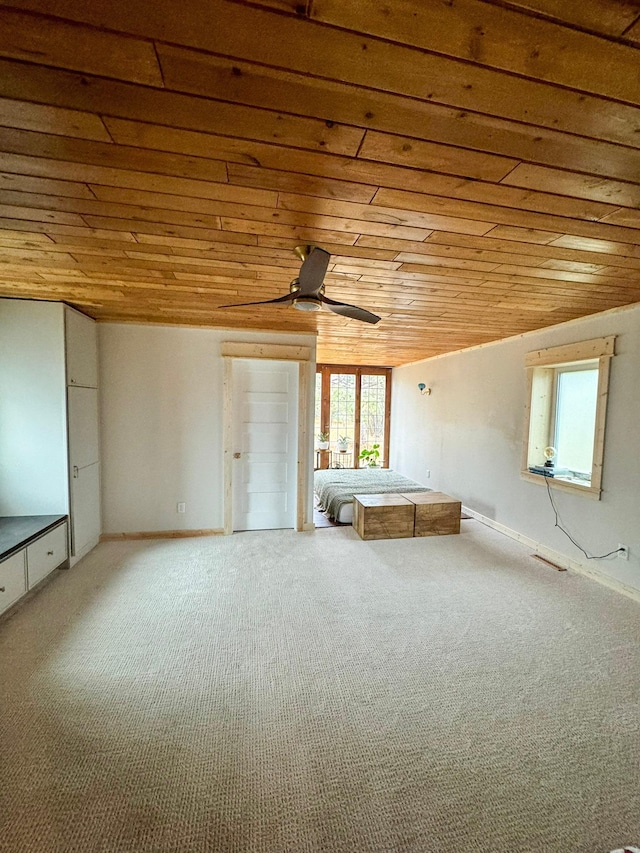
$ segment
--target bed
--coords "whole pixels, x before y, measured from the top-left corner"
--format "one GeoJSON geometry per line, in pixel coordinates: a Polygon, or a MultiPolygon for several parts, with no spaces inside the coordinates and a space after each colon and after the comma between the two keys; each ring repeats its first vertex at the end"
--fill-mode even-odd
{"type": "Polygon", "coordinates": [[[353,519],[353,494],[401,493],[406,492],[427,492],[432,491],[390,469],[378,468],[363,468],[361,469],[326,469],[314,471],[314,490],[318,503],[318,508],[340,523],[350,524],[353,519]]]}

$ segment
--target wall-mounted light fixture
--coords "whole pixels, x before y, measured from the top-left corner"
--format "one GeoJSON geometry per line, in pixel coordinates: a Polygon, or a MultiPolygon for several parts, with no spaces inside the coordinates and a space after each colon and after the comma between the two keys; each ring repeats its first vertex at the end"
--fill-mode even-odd
{"type": "Polygon", "coordinates": [[[428,388],[425,384],[425,383],[420,382],[422,383],[418,383],[418,388],[421,394],[424,395],[430,395],[431,393],[431,388],[428,388]]]}

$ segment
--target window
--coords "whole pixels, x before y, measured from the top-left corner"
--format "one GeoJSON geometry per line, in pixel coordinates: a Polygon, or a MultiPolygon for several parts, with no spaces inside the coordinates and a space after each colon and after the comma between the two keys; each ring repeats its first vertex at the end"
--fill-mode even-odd
{"type": "Polygon", "coordinates": [[[356,379],[356,374],[336,373],[331,373],[329,377],[330,381],[330,400],[328,426],[330,449],[336,451],[338,442],[341,438],[348,439],[349,450],[353,451],[353,444],[355,436],[356,379]]]}
{"type": "Polygon", "coordinates": [[[386,424],[386,406],[387,376],[366,374],[361,377],[360,412],[360,447],[370,448],[376,443],[380,445],[382,459],[387,459],[385,430],[386,424]]]}
{"type": "Polygon", "coordinates": [[[526,360],[529,388],[522,471],[522,477],[537,482],[543,482],[542,477],[551,477],[555,486],[581,491],[599,498],[600,492],[604,444],[604,435],[610,359],[613,355],[615,336],[610,336],[581,343],[528,353],[526,360]]]}
{"type": "Polygon", "coordinates": [[[371,449],[375,443],[379,446],[380,464],[387,468],[390,419],[391,368],[326,365],[318,365],[316,376],[316,410],[315,425],[316,437],[321,433],[329,433],[329,450],[318,455],[316,461],[317,467],[359,467],[359,454],[362,449],[371,449]]]}
{"type": "Polygon", "coordinates": [[[575,477],[591,478],[594,443],[594,434],[597,403],[598,368],[597,361],[587,363],[581,367],[557,368],[555,378],[556,382],[554,435],[552,445],[556,450],[555,471],[566,470],[575,477]]]}

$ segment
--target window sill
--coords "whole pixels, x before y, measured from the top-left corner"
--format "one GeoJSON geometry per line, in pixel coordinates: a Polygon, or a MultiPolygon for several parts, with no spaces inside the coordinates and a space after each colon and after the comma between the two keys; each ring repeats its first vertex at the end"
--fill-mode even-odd
{"type": "Polygon", "coordinates": [[[520,472],[520,478],[536,484],[544,485],[548,482],[551,487],[564,491],[580,494],[595,500],[600,500],[601,493],[601,489],[596,486],[583,484],[579,481],[553,477],[546,477],[541,474],[536,474],[526,470],[520,472]]]}

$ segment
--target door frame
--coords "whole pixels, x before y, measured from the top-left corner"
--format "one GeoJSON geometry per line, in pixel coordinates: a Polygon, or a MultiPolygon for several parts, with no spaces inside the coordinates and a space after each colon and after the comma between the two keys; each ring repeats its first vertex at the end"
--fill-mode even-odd
{"type": "MultiPolygon", "coordinates": [[[[384,443],[385,454],[380,467],[389,468],[389,462],[392,380],[392,368],[386,367],[351,365],[338,365],[326,363],[318,363],[316,367],[316,375],[321,374],[321,399],[320,432],[330,425],[331,390],[330,385],[332,374],[355,375],[354,426],[354,438],[352,454],[353,467],[357,469],[360,450],[362,376],[382,376],[386,377],[385,388],[384,443]]],[[[328,467],[330,456],[329,451],[320,451],[320,467],[328,467]]]]}
{"type": "Polygon", "coordinates": [[[296,519],[296,530],[301,531],[314,528],[313,522],[306,522],[309,506],[308,494],[309,475],[312,465],[312,458],[310,446],[310,406],[309,397],[312,379],[315,372],[315,363],[311,359],[312,354],[311,347],[282,344],[267,344],[232,342],[222,342],[221,353],[224,365],[223,396],[223,426],[224,488],[223,492],[224,514],[224,535],[233,534],[233,508],[232,499],[233,477],[233,416],[232,405],[233,383],[232,362],[234,358],[282,361],[293,361],[298,363],[298,439],[296,473],[297,502],[296,519]]]}

